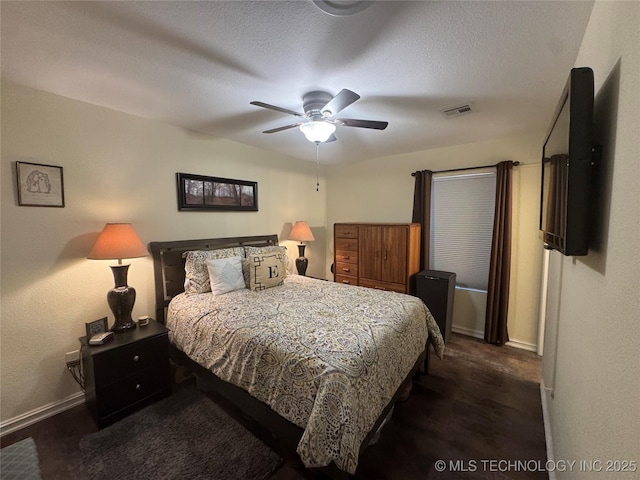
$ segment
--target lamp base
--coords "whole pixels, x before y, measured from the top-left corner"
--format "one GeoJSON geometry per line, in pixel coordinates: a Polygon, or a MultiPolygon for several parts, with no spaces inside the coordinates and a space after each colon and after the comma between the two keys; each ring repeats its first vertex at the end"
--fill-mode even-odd
{"type": "Polygon", "coordinates": [[[115,265],[111,267],[113,273],[115,284],[114,288],[109,291],[107,295],[107,301],[115,317],[115,323],[110,330],[116,333],[136,328],[137,324],[133,320],[131,316],[132,310],[135,302],[136,292],[134,288],[127,285],[127,274],[129,265],[115,265]]]}
{"type": "Polygon", "coordinates": [[[297,245],[299,252],[299,257],[295,261],[297,271],[299,275],[304,276],[306,275],[306,271],[308,266],[308,259],[304,257],[304,253],[306,245],[302,244],[297,245]]]}

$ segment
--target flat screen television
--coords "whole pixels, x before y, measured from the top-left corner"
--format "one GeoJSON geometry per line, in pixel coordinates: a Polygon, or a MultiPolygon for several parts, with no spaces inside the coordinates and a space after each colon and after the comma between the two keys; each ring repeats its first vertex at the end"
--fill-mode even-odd
{"type": "Polygon", "coordinates": [[[594,160],[593,117],[594,93],[594,82],[593,71],[589,68],[573,68],[571,72],[557,107],[543,146],[540,223],[545,248],[554,249],[567,256],[588,255],[590,236],[591,188],[594,160]]]}

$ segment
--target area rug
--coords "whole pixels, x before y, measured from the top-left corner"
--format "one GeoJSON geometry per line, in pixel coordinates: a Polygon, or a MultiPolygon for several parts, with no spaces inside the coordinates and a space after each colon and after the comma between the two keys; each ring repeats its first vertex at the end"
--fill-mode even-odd
{"type": "Polygon", "coordinates": [[[87,473],[92,480],[131,479],[141,480],[176,479],[237,480],[261,480],[269,477],[281,464],[281,458],[226,413],[210,399],[191,386],[177,392],[162,401],[152,405],[98,432],[89,435],[81,439],[80,448],[87,473]]]}
{"type": "Polygon", "coordinates": [[[41,480],[37,449],[33,438],[30,437],[5,447],[0,450],[0,480],[41,480]]]}

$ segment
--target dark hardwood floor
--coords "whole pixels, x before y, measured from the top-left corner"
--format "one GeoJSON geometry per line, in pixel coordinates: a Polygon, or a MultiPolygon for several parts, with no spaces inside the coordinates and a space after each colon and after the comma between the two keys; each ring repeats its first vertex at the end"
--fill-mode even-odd
{"type": "MultiPolygon", "coordinates": [[[[539,387],[541,362],[536,354],[509,347],[497,347],[469,337],[454,334],[446,349],[443,362],[432,355],[429,375],[416,378],[410,398],[396,405],[392,419],[385,427],[378,443],[369,447],[361,457],[355,479],[441,480],[446,479],[536,480],[549,478],[537,465],[544,467],[546,452],[539,387]],[[439,460],[444,461],[445,469],[438,472],[439,460]]],[[[28,437],[33,437],[37,446],[43,479],[87,479],[78,446],[79,440],[85,435],[97,430],[85,407],[79,406],[16,432],[4,436],[1,440],[2,447],[28,437]]],[[[270,480],[298,480],[305,477],[285,463],[270,480]]]]}

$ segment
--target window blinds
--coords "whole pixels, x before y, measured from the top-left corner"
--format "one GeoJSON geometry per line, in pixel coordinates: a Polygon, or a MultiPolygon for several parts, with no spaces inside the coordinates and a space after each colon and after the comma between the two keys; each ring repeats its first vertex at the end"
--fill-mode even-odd
{"type": "Polygon", "coordinates": [[[431,208],[430,269],[455,272],[457,285],[461,287],[487,291],[494,215],[496,178],[495,172],[462,175],[437,177],[433,179],[431,208]]]}

